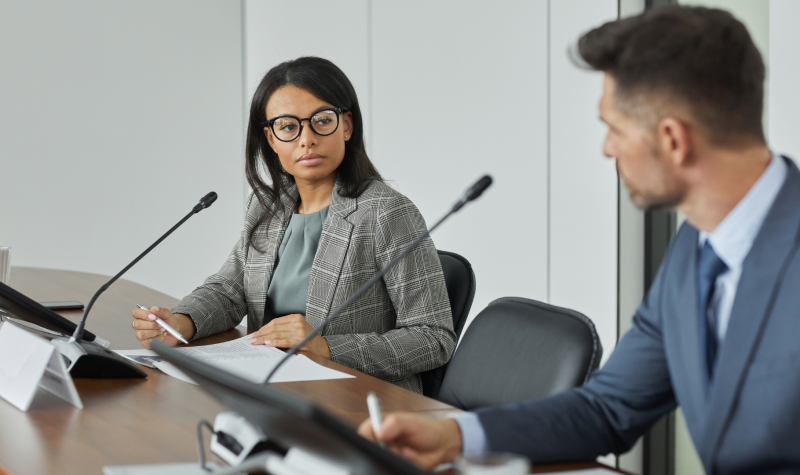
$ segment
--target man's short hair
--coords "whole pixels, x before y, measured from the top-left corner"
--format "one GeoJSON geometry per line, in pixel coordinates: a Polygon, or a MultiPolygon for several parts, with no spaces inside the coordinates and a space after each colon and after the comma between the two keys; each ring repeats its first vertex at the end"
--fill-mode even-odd
{"type": "Polygon", "coordinates": [[[748,142],[765,143],[762,122],[765,68],[760,54],[743,24],[726,11],[704,8],[672,5],[650,10],[641,15],[607,23],[584,34],[579,40],[578,51],[583,60],[593,69],[608,73],[616,82],[615,99],[618,107],[625,113],[653,127],[664,116],[677,110],[685,110],[711,143],[720,146],[733,146],[748,142]]]}

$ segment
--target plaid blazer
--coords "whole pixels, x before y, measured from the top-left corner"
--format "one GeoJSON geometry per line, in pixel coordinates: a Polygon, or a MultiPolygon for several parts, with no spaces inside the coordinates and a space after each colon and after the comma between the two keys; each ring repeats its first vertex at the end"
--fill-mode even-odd
{"type": "MultiPolygon", "coordinates": [[[[450,305],[439,259],[432,240],[427,238],[385,275],[382,281],[371,288],[322,331],[328,343],[333,361],[372,375],[419,393],[423,391],[419,373],[444,365],[451,357],[456,345],[450,305]]],[[[338,307],[357,289],[426,230],[425,222],[415,205],[403,195],[381,182],[374,181],[359,198],[340,197],[336,183],[310,274],[306,319],[312,327],[318,327],[327,315],[338,307]]],[[[220,270],[173,308],[172,312],[190,315],[196,326],[196,339],[235,328],[247,314],[249,328],[260,328],[273,317],[265,314],[266,298],[278,250],[295,207],[297,191],[295,186],[282,200],[270,222],[259,225],[254,234],[255,247],[247,243],[247,236],[263,209],[256,198],[251,197],[241,238],[220,270]]]]}

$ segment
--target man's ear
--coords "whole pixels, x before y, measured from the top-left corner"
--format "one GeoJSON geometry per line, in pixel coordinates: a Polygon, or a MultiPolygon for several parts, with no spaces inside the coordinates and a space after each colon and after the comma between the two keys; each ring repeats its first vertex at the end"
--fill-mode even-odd
{"type": "Polygon", "coordinates": [[[667,157],[674,166],[681,167],[686,164],[691,154],[692,146],[688,125],[684,122],[674,117],[665,117],[658,122],[656,130],[656,145],[662,156],[667,157]]]}

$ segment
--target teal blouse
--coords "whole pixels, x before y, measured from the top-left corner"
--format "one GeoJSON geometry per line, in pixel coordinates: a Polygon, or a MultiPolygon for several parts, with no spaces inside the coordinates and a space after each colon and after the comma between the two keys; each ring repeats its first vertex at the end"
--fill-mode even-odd
{"type": "MultiPolygon", "coordinates": [[[[301,314],[305,317],[310,274],[313,263],[319,243],[323,226],[328,216],[328,206],[319,211],[311,214],[293,214],[280,245],[276,262],[267,295],[266,309],[272,314],[267,317],[279,317],[291,314],[301,314]]],[[[268,323],[266,317],[264,323],[268,323]]]]}

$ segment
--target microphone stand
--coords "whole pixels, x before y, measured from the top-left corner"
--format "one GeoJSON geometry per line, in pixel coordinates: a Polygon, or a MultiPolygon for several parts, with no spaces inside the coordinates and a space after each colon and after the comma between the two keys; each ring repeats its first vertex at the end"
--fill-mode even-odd
{"type": "Polygon", "coordinates": [[[355,292],[334,312],[327,317],[318,327],[310,332],[297,344],[288,350],[285,355],[271,371],[264,382],[264,384],[268,383],[282,365],[301,348],[324,329],[327,325],[377,282],[402,259],[418,246],[434,230],[452,215],[459,210],[467,203],[479,197],[492,183],[492,178],[488,175],[484,175],[466,192],[464,197],[460,200],[438,221],[429,229],[411,243],[397,256],[393,259],[355,292]]]}
{"type": "Polygon", "coordinates": [[[107,349],[83,340],[83,335],[86,321],[89,313],[98,297],[131,268],[193,215],[210,206],[217,198],[216,192],[210,192],[201,199],[188,214],[96,292],[88,303],[82,317],[70,339],[58,338],[51,341],[67,361],[71,377],[102,378],[143,378],[147,375],[134,363],[107,349]]]}

